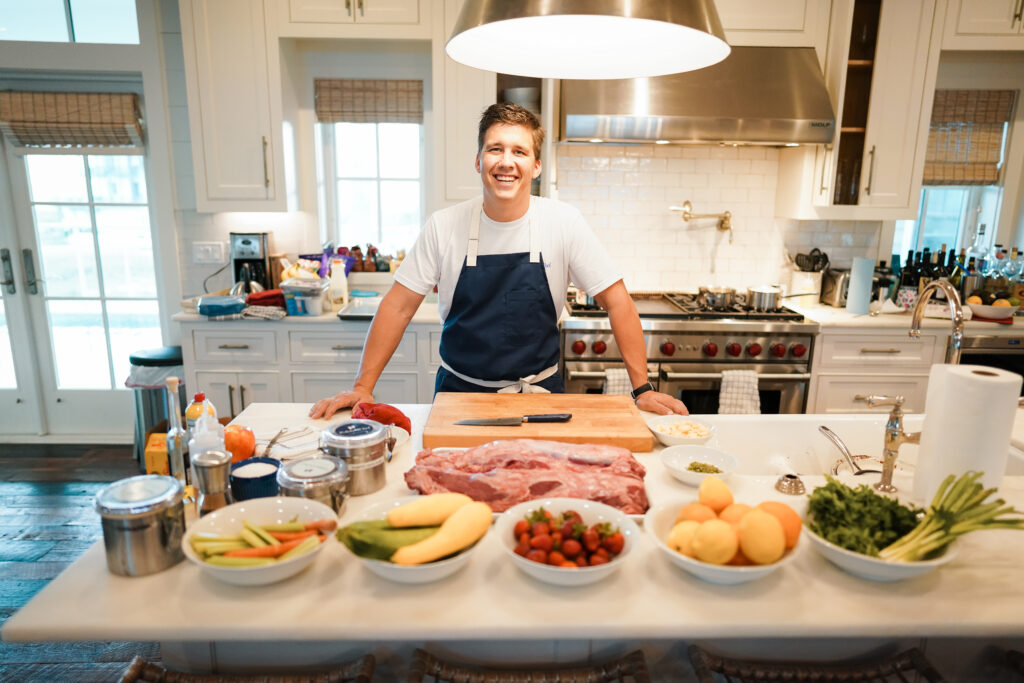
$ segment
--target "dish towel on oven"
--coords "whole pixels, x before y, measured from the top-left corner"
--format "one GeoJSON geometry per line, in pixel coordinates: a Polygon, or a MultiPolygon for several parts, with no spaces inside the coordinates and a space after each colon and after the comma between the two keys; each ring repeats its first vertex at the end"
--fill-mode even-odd
{"type": "Polygon", "coordinates": [[[605,379],[603,391],[604,394],[631,394],[632,387],[628,372],[625,368],[611,368],[605,370],[605,379]]]}
{"type": "Polygon", "coordinates": [[[719,401],[719,414],[743,414],[760,413],[760,403],[758,389],[758,377],[756,372],[752,370],[727,370],[722,372],[719,401]]]}

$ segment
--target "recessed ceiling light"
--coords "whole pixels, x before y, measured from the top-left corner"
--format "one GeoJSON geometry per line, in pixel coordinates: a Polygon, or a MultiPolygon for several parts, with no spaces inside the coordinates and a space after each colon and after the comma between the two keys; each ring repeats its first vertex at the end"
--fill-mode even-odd
{"type": "Polygon", "coordinates": [[[655,144],[664,145],[668,144],[671,142],[668,140],[657,140],[656,139],[655,144]]]}
{"type": "Polygon", "coordinates": [[[603,141],[603,139],[595,138],[593,138],[588,141],[591,143],[602,143],[603,141]]]}
{"type": "Polygon", "coordinates": [[[612,79],[656,76],[695,70],[720,62],[731,52],[712,0],[649,0],[645,2],[616,0],[466,0],[445,51],[453,60],[475,68],[507,74],[543,78],[578,79],[612,79]]]}

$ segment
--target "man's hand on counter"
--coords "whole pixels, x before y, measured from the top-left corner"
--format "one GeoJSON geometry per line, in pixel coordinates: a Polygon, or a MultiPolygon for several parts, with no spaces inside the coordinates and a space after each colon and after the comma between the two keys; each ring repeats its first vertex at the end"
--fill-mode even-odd
{"type": "Polygon", "coordinates": [[[320,400],[315,403],[309,412],[309,416],[315,419],[320,418],[328,418],[340,410],[348,408],[352,408],[361,403],[374,403],[373,394],[355,389],[353,391],[340,393],[332,397],[320,400]]]}
{"type": "Polygon", "coordinates": [[[689,415],[688,410],[683,402],[667,394],[653,391],[647,391],[639,396],[636,400],[637,407],[643,410],[663,415],[674,414],[689,415]]]}

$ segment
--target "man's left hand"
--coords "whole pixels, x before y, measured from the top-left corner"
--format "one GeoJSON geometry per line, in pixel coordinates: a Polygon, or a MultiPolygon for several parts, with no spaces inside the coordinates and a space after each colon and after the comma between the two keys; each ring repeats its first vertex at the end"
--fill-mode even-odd
{"type": "Polygon", "coordinates": [[[653,391],[647,391],[639,396],[636,400],[637,407],[643,410],[663,415],[676,414],[689,415],[689,411],[683,402],[667,394],[653,391]]]}

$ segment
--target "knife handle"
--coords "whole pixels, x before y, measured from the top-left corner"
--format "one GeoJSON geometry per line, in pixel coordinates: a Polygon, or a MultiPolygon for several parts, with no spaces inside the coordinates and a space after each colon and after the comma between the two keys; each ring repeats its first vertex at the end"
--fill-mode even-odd
{"type": "Polygon", "coordinates": [[[573,414],[561,413],[563,414],[546,414],[526,415],[522,418],[524,422],[550,423],[557,422],[566,422],[570,420],[573,414]]]}

